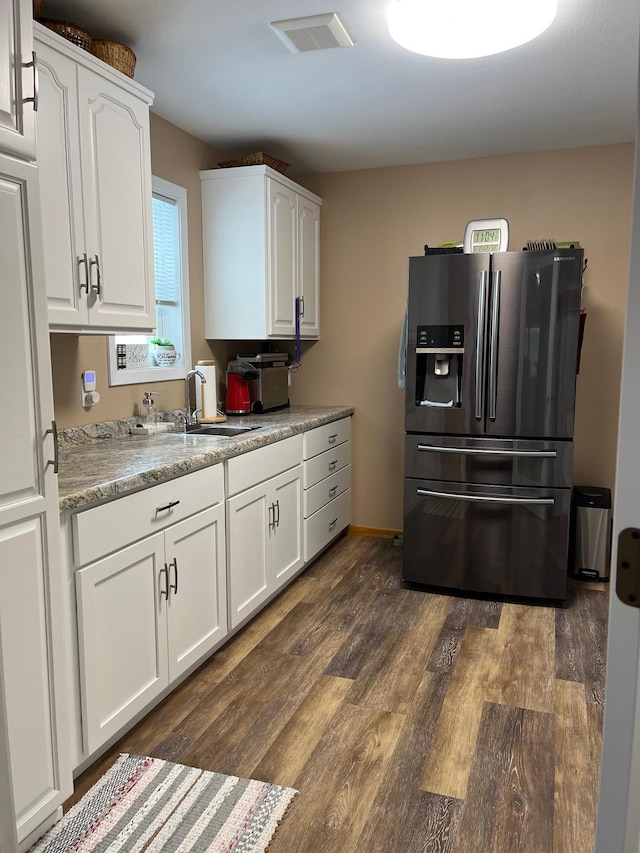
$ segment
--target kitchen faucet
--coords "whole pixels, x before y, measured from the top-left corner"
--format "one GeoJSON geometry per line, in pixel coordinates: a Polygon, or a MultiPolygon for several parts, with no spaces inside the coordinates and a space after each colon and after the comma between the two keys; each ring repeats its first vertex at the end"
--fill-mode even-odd
{"type": "Polygon", "coordinates": [[[197,369],[193,369],[188,371],[185,378],[185,407],[186,411],[185,416],[185,431],[189,431],[189,428],[197,425],[196,408],[192,408],[190,393],[190,378],[196,376],[200,378],[202,384],[206,384],[206,379],[203,373],[197,369]]]}

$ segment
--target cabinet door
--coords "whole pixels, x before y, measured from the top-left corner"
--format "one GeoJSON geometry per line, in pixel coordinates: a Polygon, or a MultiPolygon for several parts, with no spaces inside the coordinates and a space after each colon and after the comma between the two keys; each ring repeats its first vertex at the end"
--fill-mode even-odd
{"type": "Polygon", "coordinates": [[[6,723],[5,689],[4,685],[3,659],[0,630],[0,850],[13,851],[17,850],[17,837],[15,821],[15,813],[8,741],[8,731],[6,723]]]}
{"type": "Polygon", "coordinates": [[[90,320],[92,326],[112,329],[153,330],[155,323],[155,299],[153,291],[150,152],[149,135],[149,109],[147,104],[86,68],[78,66],[78,82],[83,195],[85,219],[86,249],[91,267],[90,320]]]}
{"type": "Polygon", "coordinates": [[[303,311],[300,323],[301,336],[314,339],[319,337],[319,258],[320,236],[320,206],[300,195],[298,202],[298,291],[303,300],[302,307],[303,311]]]}
{"type": "Polygon", "coordinates": [[[268,218],[268,271],[269,335],[274,337],[285,336],[292,337],[295,333],[295,306],[297,271],[297,193],[273,180],[267,179],[269,213],[268,218]]]}
{"type": "Polygon", "coordinates": [[[58,807],[72,791],[71,775],[65,758],[62,763],[69,775],[63,779],[58,763],[55,721],[58,710],[50,686],[54,675],[49,659],[50,640],[47,622],[47,568],[41,542],[45,534],[43,518],[36,517],[0,528],[0,632],[2,637],[9,743],[15,811],[19,838],[23,838],[58,807]]]}
{"type": "Polygon", "coordinates": [[[260,484],[237,495],[227,501],[227,523],[228,577],[230,628],[234,628],[247,616],[253,612],[268,598],[272,591],[272,585],[270,581],[270,557],[269,524],[272,520],[269,513],[268,486],[260,484]]]}
{"type": "Polygon", "coordinates": [[[166,615],[168,586],[164,563],[164,534],[159,533],[76,572],[83,736],[87,753],[93,752],[141,710],[169,684],[166,615]]]}
{"type": "Polygon", "coordinates": [[[37,172],[35,166],[0,156],[0,278],[2,293],[0,336],[12,360],[0,383],[0,408],[14,415],[0,419],[0,614],[11,769],[19,840],[25,837],[54,812],[73,789],[69,763],[65,712],[67,687],[63,669],[62,581],[60,573],[58,529],[58,500],[56,476],[46,458],[53,455],[52,441],[46,434],[53,413],[47,328],[40,247],[37,172]]]}
{"type": "Polygon", "coordinates": [[[271,553],[273,586],[274,590],[280,587],[304,564],[302,510],[302,464],[283,473],[270,481],[271,489],[270,499],[274,505],[275,524],[271,527],[271,553]]]}
{"type": "Polygon", "coordinates": [[[28,160],[36,160],[34,101],[36,81],[36,71],[34,64],[32,33],[32,0],[2,0],[0,7],[0,151],[28,160]]]}
{"type": "Polygon", "coordinates": [[[88,322],[87,264],[82,262],[85,243],[82,207],[81,168],[78,129],[77,66],[74,61],[44,44],[37,43],[40,87],[38,119],[38,166],[41,197],[44,253],[46,259],[45,276],[50,325],[86,326],[88,322]]]}
{"type": "Polygon", "coordinates": [[[221,641],[227,633],[225,521],[223,503],[168,528],[165,533],[165,557],[169,574],[168,627],[169,653],[169,677],[171,682],[221,641]]]}

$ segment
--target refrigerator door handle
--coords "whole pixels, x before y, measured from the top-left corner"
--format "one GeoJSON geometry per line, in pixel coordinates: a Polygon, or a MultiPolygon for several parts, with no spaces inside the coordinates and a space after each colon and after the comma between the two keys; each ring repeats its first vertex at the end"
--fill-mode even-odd
{"type": "Polygon", "coordinates": [[[555,498],[533,498],[501,497],[497,496],[495,497],[472,494],[462,494],[436,491],[418,488],[415,492],[421,496],[444,498],[455,500],[466,501],[520,505],[555,505],[555,498]]]}
{"type": "Polygon", "coordinates": [[[487,292],[487,270],[481,270],[480,276],[477,319],[476,342],[475,387],[475,418],[480,421],[483,416],[484,378],[485,325],[486,298],[487,292]]]}
{"type": "Polygon", "coordinates": [[[423,451],[469,455],[477,455],[500,456],[514,458],[557,458],[557,451],[553,450],[537,451],[498,449],[464,448],[418,444],[417,451],[423,451]]]}
{"type": "Polygon", "coordinates": [[[490,328],[489,331],[489,420],[495,420],[497,411],[497,381],[498,359],[498,330],[500,303],[501,270],[497,270],[492,273],[493,282],[491,298],[490,328]]]}

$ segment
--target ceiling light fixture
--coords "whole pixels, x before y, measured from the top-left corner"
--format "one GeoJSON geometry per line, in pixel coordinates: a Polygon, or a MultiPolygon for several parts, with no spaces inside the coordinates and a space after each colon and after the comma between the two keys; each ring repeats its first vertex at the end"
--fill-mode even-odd
{"type": "Polygon", "coordinates": [[[389,31],[393,39],[404,48],[424,55],[441,58],[474,58],[499,53],[528,42],[546,30],[555,19],[558,0],[494,0],[484,3],[479,0],[394,0],[388,11],[389,31]]]}

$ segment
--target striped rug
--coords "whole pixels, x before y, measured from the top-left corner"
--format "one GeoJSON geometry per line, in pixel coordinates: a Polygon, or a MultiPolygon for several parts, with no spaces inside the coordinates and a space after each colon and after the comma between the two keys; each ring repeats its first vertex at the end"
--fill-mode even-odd
{"type": "Polygon", "coordinates": [[[103,777],[94,785],[32,849],[32,853],[139,853],[264,853],[272,837],[297,791],[272,784],[209,772],[154,758],[123,754],[103,777]]]}

